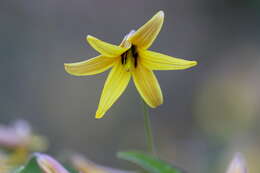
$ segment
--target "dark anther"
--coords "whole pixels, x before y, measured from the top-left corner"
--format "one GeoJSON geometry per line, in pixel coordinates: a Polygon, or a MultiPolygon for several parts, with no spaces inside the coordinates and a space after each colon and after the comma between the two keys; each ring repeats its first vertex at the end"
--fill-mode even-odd
{"type": "Polygon", "coordinates": [[[123,65],[126,64],[127,56],[127,52],[124,52],[121,56],[121,62],[123,65]]]}
{"type": "Polygon", "coordinates": [[[128,51],[131,51],[132,55],[132,56],[134,59],[134,66],[137,67],[138,63],[138,53],[135,46],[133,44],[131,47],[131,50],[129,50],[125,52],[122,54],[121,55],[121,61],[122,65],[126,64],[127,60],[128,52],[131,53],[128,51]]]}
{"type": "Polygon", "coordinates": [[[134,45],[131,47],[131,51],[134,58],[137,58],[138,56],[138,54],[136,50],[136,47],[134,45]]]}
{"type": "Polygon", "coordinates": [[[133,44],[131,48],[132,55],[134,58],[134,66],[137,67],[137,65],[138,53],[135,46],[133,44]]]}
{"type": "Polygon", "coordinates": [[[134,57],[134,65],[136,69],[137,66],[137,57],[134,57]]]}
{"type": "Polygon", "coordinates": [[[122,66],[124,64],[123,55],[122,57],[123,53],[121,56],[121,60],[122,66]]]}

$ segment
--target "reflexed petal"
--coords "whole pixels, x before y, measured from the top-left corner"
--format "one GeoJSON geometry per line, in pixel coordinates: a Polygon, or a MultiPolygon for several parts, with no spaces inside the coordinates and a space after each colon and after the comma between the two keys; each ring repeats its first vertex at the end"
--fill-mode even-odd
{"type": "Polygon", "coordinates": [[[65,69],[69,74],[77,76],[91,75],[96,74],[103,72],[111,67],[114,63],[116,58],[106,57],[101,55],[96,57],[85,61],[73,63],[64,64],[65,68],[65,69]]]}
{"type": "Polygon", "coordinates": [[[132,43],[140,48],[146,49],[150,47],[160,31],[164,20],[164,13],[163,11],[159,11],[156,15],[152,17],[149,21],[136,31],[130,39],[130,40],[132,43]]]}
{"type": "Polygon", "coordinates": [[[135,30],[132,30],[126,35],[125,36],[121,43],[120,42],[120,47],[126,48],[130,48],[132,45],[130,41],[129,42],[129,38],[135,33],[135,30]]]}
{"type": "Polygon", "coordinates": [[[120,96],[126,88],[129,82],[131,75],[131,73],[126,71],[124,67],[121,63],[122,62],[118,61],[109,74],[109,75],[105,83],[104,88],[102,92],[101,98],[100,100],[98,109],[96,113],[96,118],[102,118],[105,113],[113,104],[120,96]]]}
{"type": "Polygon", "coordinates": [[[138,67],[133,70],[133,79],[136,87],[142,97],[145,101],[150,107],[154,108],[162,104],[163,102],[163,98],[162,94],[161,89],[158,82],[156,77],[152,71],[146,68],[141,64],[138,64],[138,67]]]}
{"type": "Polygon", "coordinates": [[[197,63],[196,61],[191,61],[177,58],[171,57],[170,56],[155,52],[146,50],[141,51],[140,49],[139,53],[140,59],[140,63],[144,65],[146,67],[152,70],[177,70],[186,69],[194,66],[198,64],[197,63]]]}
{"type": "Polygon", "coordinates": [[[124,48],[119,46],[108,43],[107,43],[96,38],[92,36],[88,35],[87,38],[88,43],[97,51],[101,54],[108,57],[116,57],[120,55],[125,52],[128,48],[124,48]]]}

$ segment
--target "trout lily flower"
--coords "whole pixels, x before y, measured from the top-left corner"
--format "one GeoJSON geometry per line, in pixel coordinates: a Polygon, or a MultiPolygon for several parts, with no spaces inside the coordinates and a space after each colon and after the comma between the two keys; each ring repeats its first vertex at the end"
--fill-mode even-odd
{"type": "Polygon", "coordinates": [[[156,15],[152,17],[149,21],[136,31],[133,30],[125,36],[123,40],[119,46],[107,43],[89,35],[87,37],[88,43],[101,55],[85,61],[73,63],[65,64],[65,69],[69,74],[77,76],[94,75],[105,71],[112,67],[104,86],[95,118],[102,118],[107,111],[115,102],[119,98],[126,88],[132,76],[135,85],[142,98],[150,107],[155,108],[163,103],[163,96],[158,82],[153,70],[177,70],[186,69],[196,65],[197,61],[190,61],[176,58],[152,51],[148,50],[156,38],[163,24],[164,19],[164,15],[163,11],[159,11],[156,15]]]}

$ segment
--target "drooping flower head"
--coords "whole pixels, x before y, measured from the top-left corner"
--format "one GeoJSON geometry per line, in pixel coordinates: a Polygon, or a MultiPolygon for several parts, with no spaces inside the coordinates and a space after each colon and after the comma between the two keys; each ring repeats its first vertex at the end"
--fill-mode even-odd
{"type": "Polygon", "coordinates": [[[190,61],[176,58],[152,51],[148,50],[156,38],[162,27],[164,19],[164,15],[163,11],[159,11],[156,15],[140,28],[136,31],[133,30],[125,36],[123,40],[119,46],[104,42],[92,36],[88,35],[87,40],[89,43],[100,55],[86,61],[74,63],[65,64],[65,70],[70,74],[77,76],[94,75],[105,71],[112,67],[104,86],[95,118],[102,118],[107,111],[115,102],[119,98],[126,88],[131,78],[132,77],[138,91],[143,99],[150,107],[155,108],[163,103],[163,96],[158,82],[153,70],[177,70],[186,69],[196,65],[197,61],[190,61]]]}

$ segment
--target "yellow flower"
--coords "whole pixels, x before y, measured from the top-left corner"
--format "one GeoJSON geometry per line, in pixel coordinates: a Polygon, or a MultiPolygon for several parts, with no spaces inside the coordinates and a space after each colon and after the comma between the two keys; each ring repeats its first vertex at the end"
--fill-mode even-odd
{"type": "Polygon", "coordinates": [[[152,70],[176,70],[185,69],[196,65],[197,61],[191,61],[175,58],[159,53],[147,50],[152,44],[161,29],[164,19],[164,15],[163,11],[159,11],[156,15],[140,28],[136,31],[132,31],[127,35],[125,37],[119,46],[104,42],[92,36],[88,35],[87,40],[92,47],[102,55],[98,56],[86,61],[74,63],[65,64],[65,70],[70,74],[77,76],[91,75],[103,72],[112,67],[104,86],[98,108],[96,114],[96,118],[102,118],[106,112],[115,102],[120,96],[126,88],[132,76],[137,89],[143,99],[150,107],[155,108],[163,103],[163,96],[157,79],[152,70]]]}

